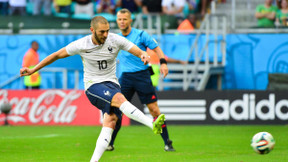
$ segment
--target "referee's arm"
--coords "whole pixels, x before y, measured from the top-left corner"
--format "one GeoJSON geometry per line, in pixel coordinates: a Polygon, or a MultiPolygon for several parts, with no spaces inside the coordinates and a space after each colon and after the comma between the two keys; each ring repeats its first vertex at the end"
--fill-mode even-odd
{"type": "Polygon", "coordinates": [[[165,56],[162,50],[158,45],[157,47],[152,50],[157,54],[157,55],[160,60],[160,73],[163,74],[164,79],[167,75],[169,70],[168,71],[167,63],[165,59],[165,56]]]}

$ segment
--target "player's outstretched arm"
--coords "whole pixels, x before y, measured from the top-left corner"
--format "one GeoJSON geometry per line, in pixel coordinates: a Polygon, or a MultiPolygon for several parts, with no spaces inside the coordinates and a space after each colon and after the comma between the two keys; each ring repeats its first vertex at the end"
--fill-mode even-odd
{"type": "Polygon", "coordinates": [[[141,58],[142,62],[143,61],[145,65],[149,63],[150,61],[150,57],[146,52],[141,50],[140,48],[135,45],[134,45],[128,52],[140,58],[141,58]]]}
{"type": "Polygon", "coordinates": [[[30,69],[26,67],[21,68],[20,71],[20,76],[27,76],[32,74],[44,67],[50,64],[59,59],[64,58],[70,56],[67,52],[65,47],[61,49],[56,52],[51,54],[51,55],[48,56],[35,66],[34,68],[30,69]]]}

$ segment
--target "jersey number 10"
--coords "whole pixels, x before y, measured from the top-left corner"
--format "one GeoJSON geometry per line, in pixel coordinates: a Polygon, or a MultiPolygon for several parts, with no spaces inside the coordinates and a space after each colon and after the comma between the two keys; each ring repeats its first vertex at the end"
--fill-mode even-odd
{"type": "Polygon", "coordinates": [[[101,60],[103,61],[96,61],[98,62],[99,70],[102,70],[107,68],[107,61],[105,60],[101,60]]]}

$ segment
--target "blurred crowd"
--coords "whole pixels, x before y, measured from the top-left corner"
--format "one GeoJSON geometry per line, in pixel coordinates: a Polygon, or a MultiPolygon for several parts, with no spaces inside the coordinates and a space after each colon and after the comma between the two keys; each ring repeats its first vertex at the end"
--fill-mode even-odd
{"type": "MultiPolygon", "coordinates": [[[[0,15],[36,15],[53,16],[60,13],[62,14],[66,14],[70,16],[75,15],[79,15],[86,16],[86,18],[92,18],[95,14],[104,13],[115,15],[118,10],[122,8],[126,8],[130,10],[133,14],[144,13],[142,14],[156,13],[176,17],[179,26],[185,19],[195,28],[196,18],[202,18],[209,9],[209,5],[212,0],[0,0],[0,15]]],[[[225,2],[225,0],[218,0],[218,2],[225,2]]]]}
{"type": "MultiPolygon", "coordinates": [[[[116,12],[122,8],[127,8],[134,14],[142,13],[145,14],[155,13],[168,16],[169,18],[175,18],[179,30],[193,30],[200,26],[200,22],[205,14],[210,11],[209,8],[212,0],[0,0],[0,15],[32,15],[55,16],[59,15],[59,14],[71,16],[77,16],[81,18],[89,19],[97,14],[106,14],[115,15],[116,12]]],[[[288,27],[288,0],[263,0],[263,4],[259,4],[256,8],[255,16],[257,20],[258,27],[288,27]]],[[[227,0],[214,0],[219,3],[225,3],[227,0]]]]}
{"type": "Polygon", "coordinates": [[[287,0],[263,0],[263,4],[260,4],[256,7],[256,11],[255,16],[257,19],[258,28],[259,27],[283,27],[287,27],[288,25],[288,5],[287,0]]]}

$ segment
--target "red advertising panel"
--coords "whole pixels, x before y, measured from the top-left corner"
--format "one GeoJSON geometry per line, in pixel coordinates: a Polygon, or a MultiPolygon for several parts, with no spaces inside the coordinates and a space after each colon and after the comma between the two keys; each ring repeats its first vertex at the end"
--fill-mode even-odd
{"type": "MultiPolygon", "coordinates": [[[[101,111],[92,105],[87,98],[83,90],[78,90],[0,90],[0,105],[3,105],[3,103],[8,103],[12,105],[12,109],[9,114],[7,119],[9,124],[14,125],[102,125],[102,116],[101,111]]],[[[122,125],[130,125],[130,119],[123,115],[122,125]]],[[[4,124],[5,116],[4,112],[0,112],[0,124],[4,124]]]]}

